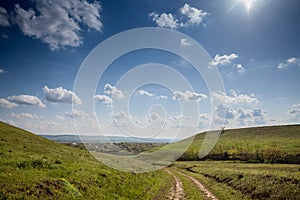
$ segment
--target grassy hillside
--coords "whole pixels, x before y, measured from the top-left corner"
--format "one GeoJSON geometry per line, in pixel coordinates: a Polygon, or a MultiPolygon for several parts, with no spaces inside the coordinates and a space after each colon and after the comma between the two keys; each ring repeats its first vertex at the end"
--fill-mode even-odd
{"type": "Polygon", "coordinates": [[[162,171],[158,171],[154,173],[140,174],[124,173],[108,168],[97,161],[86,151],[64,145],[51,141],[15,127],[0,122],[0,199],[121,199],[153,199],[158,196],[162,196],[165,189],[171,187],[172,181],[171,177],[162,171]]]}
{"type": "MultiPolygon", "coordinates": [[[[264,161],[264,158],[260,157],[271,155],[268,154],[279,154],[283,162],[283,159],[292,159],[296,160],[299,159],[300,153],[300,125],[288,125],[286,126],[280,126],[260,127],[226,130],[221,135],[216,145],[208,158],[224,159],[229,158],[236,159],[249,160],[257,160],[264,161]]],[[[206,133],[201,133],[196,136],[194,141],[185,154],[181,158],[181,160],[198,160],[198,153],[200,149],[206,133]]]]}

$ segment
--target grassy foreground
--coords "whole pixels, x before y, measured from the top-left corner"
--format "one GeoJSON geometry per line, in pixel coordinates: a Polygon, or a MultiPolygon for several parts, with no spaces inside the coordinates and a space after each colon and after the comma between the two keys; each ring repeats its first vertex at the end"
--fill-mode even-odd
{"type": "Polygon", "coordinates": [[[162,171],[141,174],[125,173],[114,170],[107,167],[97,161],[86,151],[60,144],[35,135],[18,128],[0,122],[0,199],[154,199],[165,195],[165,191],[168,191],[171,186],[173,180],[169,175],[162,171]]]}
{"type": "Polygon", "coordinates": [[[282,164],[277,164],[273,165],[269,164],[259,164],[239,163],[235,163],[231,161],[193,161],[191,162],[177,162],[172,168],[183,172],[194,177],[204,184],[220,199],[277,199],[296,200],[300,199],[300,165],[282,164]]]}

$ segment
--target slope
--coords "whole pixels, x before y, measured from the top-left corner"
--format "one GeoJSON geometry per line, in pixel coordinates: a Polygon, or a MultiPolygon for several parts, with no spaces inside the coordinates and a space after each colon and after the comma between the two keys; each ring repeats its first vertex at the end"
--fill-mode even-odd
{"type": "Polygon", "coordinates": [[[0,122],[0,199],[121,199],[153,199],[157,196],[161,196],[165,188],[170,188],[172,180],[170,176],[162,171],[144,174],[123,173],[109,168],[100,163],[91,156],[89,152],[57,143],[4,123],[0,122]]]}

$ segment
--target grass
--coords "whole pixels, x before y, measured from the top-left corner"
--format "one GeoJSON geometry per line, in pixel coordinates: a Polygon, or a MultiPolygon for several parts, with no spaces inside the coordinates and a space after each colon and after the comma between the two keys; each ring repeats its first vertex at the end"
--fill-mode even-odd
{"type": "Polygon", "coordinates": [[[269,164],[257,164],[241,163],[214,161],[194,161],[192,162],[177,162],[174,166],[176,169],[184,172],[198,179],[204,184],[220,199],[288,199],[295,200],[300,199],[300,165],[282,164],[277,164],[273,165],[269,164]]]}
{"type": "MultiPolygon", "coordinates": [[[[222,159],[228,159],[229,155],[227,154],[231,151],[238,152],[236,153],[245,156],[244,160],[257,159],[257,154],[258,155],[265,150],[272,150],[276,148],[280,150],[280,156],[284,157],[286,161],[287,160],[292,160],[289,162],[298,162],[300,155],[300,125],[288,125],[286,126],[281,126],[259,127],[238,129],[226,130],[221,135],[214,148],[210,153],[210,155],[214,155],[222,159]],[[251,158],[247,158],[248,155],[251,158]]],[[[191,145],[185,153],[181,158],[181,160],[199,160],[198,153],[200,149],[204,139],[206,133],[201,133],[196,135],[195,139],[191,145]]],[[[213,159],[213,156],[208,157],[213,159]]],[[[282,163],[284,160],[282,157],[282,163]]]]}
{"type": "Polygon", "coordinates": [[[137,174],[121,172],[107,167],[99,162],[87,151],[71,147],[51,141],[15,127],[0,122],[0,199],[153,199],[159,196],[164,196],[164,190],[171,188],[172,182],[172,177],[162,171],[158,171],[150,173],[137,174]]]}
{"type": "MultiPolygon", "coordinates": [[[[137,174],[121,172],[110,168],[100,163],[86,150],[72,147],[51,141],[15,127],[0,122],[0,199],[166,199],[174,178],[163,170],[159,170],[155,172],[137,174]]],[[[175,162],[171,169],[182,181],[186,196],[190,199],[202,199],[201,194],[187,177],[180,175],[176,170],[181,171],[196,178],[220,199],[291,199],[295,200],[300,199],[300,166],[293,164],[253,164],[229,161],[194,161],[192,162],[175,162]]],[[[232,150],[240,152],[255,152],[273,148],[278,149],[287,154],[300,154],[300,126],[279,126],[277,127],[265,127],[231,130],[227,130],[221,136],[216,146],[213,150],[213,154],[223,154],[232,150]]],[[[179,154],[189,139],[166,146],[166,153],[157,152],[154,156],[158,161],[163,158],[167,161],[172,158],[168,153],[179,154]]],[[[198,134],[185,154],[196,158],[204,138],[204,134],[198,134]]],[[[147,154],[140,163],[149,161],[147,154]]],[[[131,162],[123,157],[120,162],[131,162]]],[[[107,157],[108,163],[111,157],[107,157]]]]}

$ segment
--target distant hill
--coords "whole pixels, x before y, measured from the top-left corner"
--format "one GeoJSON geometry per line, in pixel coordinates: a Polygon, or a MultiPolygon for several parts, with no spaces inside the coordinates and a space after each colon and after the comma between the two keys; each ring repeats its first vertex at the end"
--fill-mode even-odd
{"type": "Polygon", "coordinates": [[[167,143],[171,141],[171,139],[165,138],[146,138],[130,137],[110,136],[81,136],[81,137],[77,135],[39,135],[41,136],[48,139],[62,143],[80,143],[83,141],[87,143],[99,143],[112,142],[117,143],[121,142],[138,143],[167,143]]]}
{"type": "MultiPolygon", "coordinates": [[[[230,153],[234,154],[241,159],[241,156],[248,156],[251,158],[244,158],[247,160],[254,159],[261,159],[257,156],[265,151],[280,151],[281,156],[293,156],[300,157],[300,125],[285,125],[283,126],[276,126],[256,127],[236,129],[229,129],[224,131],[221,135],[215,146],[207,158],[212,159],[227,159],[231,156],[230,153]]],[[[194,140],[192,144],[181,158],[180,160],[199,160],[198,153],[200,149],[204,139],[206,133],[201,133],[196,135],[194,140]]]]}
{"type": "Polygon", "coordinates": [[[107,167],[94,159],[89,152],[52,141],[42,137],[4,123],[0,122],[0,199],[121,199],[140,199],[144,198],[151,199],[155,199],[157,195],[161,195],[167,186],[169,189],[172,179],[169,175],[161,171],[143,174],[124,173],[107,167]]]}

